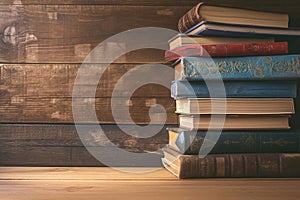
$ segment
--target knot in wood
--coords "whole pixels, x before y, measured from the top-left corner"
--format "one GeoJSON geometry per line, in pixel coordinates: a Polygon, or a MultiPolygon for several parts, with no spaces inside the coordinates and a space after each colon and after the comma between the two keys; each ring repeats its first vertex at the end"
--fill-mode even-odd
{"type": "Polygon", "coordinates": [[[4,29],[2,39],[5,44],[8,44],[13,46],[17,45],[17,37],[16,30],[15,26],[8,26],[4,29]]]}

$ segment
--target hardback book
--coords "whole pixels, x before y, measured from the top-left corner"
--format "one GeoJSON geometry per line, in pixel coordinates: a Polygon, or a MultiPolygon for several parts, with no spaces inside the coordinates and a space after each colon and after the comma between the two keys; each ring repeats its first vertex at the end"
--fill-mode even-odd
{"type": "Polygon", "coordinates": [[[184,99],[176,99],[176,113],[181,114],[193,114],[209,115],[213,114],[215,115],[219,114],[236,115],[291,115],[295,113],[294,107],[294,103],[292,98],[188,98],[184,99]]]}
{"type": "Polygon", "coordinates": [[[172,62],[177,60],[183,57],[221,57],[244,56],[260,56],[275,55],[288,54],[288,42],[265,42],[263,43],[251,43],[229,44],[215,44],[205,45],[197,44],[180,47],[170,50],[165,51],[165,60],[168,62],[172,62]]]}
{"type": "Polygon", "coordinates": [[[208,35],[213,36],[236,37],[252,37],[256,36],[263,37],[272,37],[293,36],[299,36],[300,34],[300,29],[294,28],[276,28],[272,27],[254,26],[241,25],[233,24],[220,23],[203,21],[201,22],[185,32],[185,34],[190,35],[208,35]]]}
{"type": "Polygon", "coordinates": [[[244,154],[214,154],[208,155],[202,158],[197,155],[183,155],[167,147],[164,151],[164,158],[162,158],[163,166],[173,174],[180,179],[195,178],[230,178],[228,177],[237,178],[251,177],[266,178],[293,177],[300,177],[300,154],[272,153],[244,154]]]}
{"type": "Polygon", "coordinates": [[[288,14],[279,13],[265,12],[246,9],[226,7],[210,5],[201,2],[195,6],[184,15],[180,19],[178,23],[178,28],[179,32],[184,32],[192,27],[196,24],[202,21],[221,22],[223,23],[240,24],[263,26],[279,27],[288,28],[289,18],[288,14]]]}
{"type": "Polygon", "coordinates": [[[271,42],[275,42],[274,38],[266,37],[232,37],[212,36],[207,35],[205,36],[197,36],[182,34],[178,34],[172,38],[168,41],[170,49],[174,49],[178,47],[195,44],[203,44],[201,45],[208,44],[235,44],[250,43],[271,42]]]}
{"type": "Polygon", "coordinates": [[[199,57],[188,57],[180,59],[177,63],[174,63],[175,71],[175,80],[180,80],[184,79],[191,80],[221,80],[271,80],[271,79],[275,80],[300,79],[300,55],[278,55],[276,56],[264,56],[230,57],[217,58],[199,57]]]}
{"type": "Polygon", "coordinates": [[[221,115],[222,116],[216,115],[213,116],[214,120],[212,120],[212,115],[179,115],[179,126],[186,129],[191,130],[212,130],[216,129],[225,130],[273,130],[288,129],[290,128],[289,121],[290,115],[225,115],[227,116],[221,115]]]}
{"type": "MultiPolygon", "coordinates": [[[[214,86],[214,82],[210,82],[209,86],[216,90],[215,94],[222,94],[221,90],[225,88],[226,98],[255,98],[253,97],[261,98],[295,98],[297,93],[297,81],[269,81],[224,81],[224,88],[214,86]]],[[[204,81],[194,81],[178,80],[172,82],[171,87],[171,97],[175,99],[188,98],[208,98],[211,96],[207,85],[204,81]]],[[[217,98],[223,97],[220,95],[213,97],[217,98]]]]}
{"type": "MultiPolygon", "coordinates": [[[[235,153],[300,153],[300,130],[294,129],[284,130],[244,131],[222,131],[221,134],[216,143],[212,142],[208,144],[214,144],[210,154],[235,153]]],[[[179,128],[168,128],[169,142],[168,146],[182,154],[194,155],[198,155],[201,147],[206,148],[203,145],[204,139],[207,134],[217,134],[217,131],[212,130],[206,131],[202,131],[190,130],[179,128]]],[[[204,140],[209,140],[209,137],[204,140]]]]}

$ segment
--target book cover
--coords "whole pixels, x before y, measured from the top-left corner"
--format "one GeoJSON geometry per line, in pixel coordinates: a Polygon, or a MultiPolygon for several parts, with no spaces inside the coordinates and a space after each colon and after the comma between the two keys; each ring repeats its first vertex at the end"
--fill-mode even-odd
{"type": "Polygon", "coordinates": [[[202,36],[197,36],[182,34],[178,34],[172,38],[168,41],[170,49],[174,49],[178,47],[183,46],[195,44],[234,44],[253,43],[272,42],[276,42],[274,38],[266,37],[232,37],[212,36],[206,36],[208,35],[202,36]]]}
{"type": "Polygon", "coordinates": [[[211,4],[201,2],[189,10],[186,14],[181,17],[178,23],[178,28],[179,32],[184,32],[192,27],[196,24],[200,22],[205,20],[207,21],[228,23],[237,24],[243,24],[261,26],[284,27],[288,27],[289,18],[287,14],[270,12],[265,12],[246,9],[229,7],[221,6],[215,6],[211,4]]]}
{"type": "MultiPolygon", "coordinates": [[[[263,131],[223,131],[214,147],[210,153],[211,154],[236,153],[300,153],[300,131],[291,129],[292,130],[281,130],[273,131],[275,130],[263,131]]],[[[168,128],[169,138],[169,146],[177,151],[182,154],[198,155],[201,147],[204,141],[207,131],[192,131],[180,128],[168,128]]]]}
{"type": "Polygon", "coordinates": [[[273,153],[249,154],[221,154],[209,155],[200,159],[198,155],[181,155],[167,148],[163,151],[165,156],[162,161],[167,170],[168,170],[180,179],[193,178],[244,178],[248,177],[267,178],[294,177],[300,177],[300,154],[273,153]]]}
{"type": "MultiPolygon", "coordinates": [[[[295,98],[297,93],[297,81],[224,81],[224,85],[226,97],[231,98],[251,98],[255,97],[260,98],[295,98]]],[[[208,89],[207,84],[203,81],[194,81],[178,80],[172,82],[171,89],[171,97],[175,99],[186,98],[208,98],[211,96],[208,89]]],[[[222,92],[217,91],[223,89],[218,87],[213,87],[217,94],[222,94],[222,92]]],[[[223,96],[215,96],[215,98],[221,97],[223,96]]],[[[214,82],[209,84],[213,86],[214,82]]]]}
{"type": "Polygon", "coordinates": [[[218,115],[212,116],[215,118],[213,122],[211,115],[179,115],[179,124],[180,128],[184,128],[190,130],[218,130],[222,129],[222,131],[229,130],[279,130],[290,129],[289,121],[290,115],[227,115],[224,117],[223,115],[219,116],[218,115]]]}
{"type": "Polygon", "coordinates": [[[192,80],[239,80],[275,80],[300,79],[300,55],[279,55],[277,56],[260,56],[238,57],[211,58],[203,57],[190,57],[182,58],[179,62],[174,64],[176,73],[175,74],[175,80],[183,79],[192,80]]]}
{"type": "Polygon", "coordinates": [[[176,113],[180,114],[199,115],[199,114],[206,115],[242,115],[291,115],[295,113],[294,102],[293,98],[188,98],[184,99],[176,99],[176,113]]]}
{"type": "Polygon", "coordinates": [[[264,43],[251,43],[229,44],[217,44],[205,45],[197,44],[180,47],[172,50],[165,51],[165,61],[170,62],[175,61],[183,57],[220,57],[243,56],[262,56],[273,55],[288,54],[288,42],[266,42],[264,43]]]}

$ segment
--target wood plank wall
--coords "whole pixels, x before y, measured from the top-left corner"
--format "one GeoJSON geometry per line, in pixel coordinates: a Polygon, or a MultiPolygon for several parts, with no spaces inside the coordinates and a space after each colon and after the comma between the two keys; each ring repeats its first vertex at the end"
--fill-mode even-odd
{"type": "MultiPolygon", "coordinates": [[[[75,78],[80,65],[91,50],[104,40],[115,34],[134,28],[145,27],[162,27],[176,30],[178,19],[198,1],[194,0],[144,0],[138,1],[126,0],[1,0],[0,5],[0,72],[0,165],[53,166],[103,166],[97,161],[85,150],[78,137],[73,123],[72,106],[72,91],[75,78]]],[[[119,147],[136,152],[155,151],[169,142],[165,128],[156,136],[147,140],[126,136],[116,125],[111,113],[110,100],[113,89],[120,77],[138,65],[150,63],[164,63],[162,50],[146,49],[131,52],[118,58],[105,72],[98,84],[95,101],[99,122],[103,124],[109,138],[119,147]]],[[[177,124],[177,117],[174,113],[175,107],[174,101],[170,97],[169,90],[161,86],[153,84],[144,86],[136,91],[132,97],[130,103],[123,106],[130,106],[130,112],[134,122],[140,124],[147,124],[150,120],[148,112],[152,102],[159,103],[165,107],[167,114],[167,125],[177,124]]],[[[207,2],[219,5],[244,7],[266,11],[286,12],[290,14],[290,26],[300,26],[300,17],[298,13],[300,6],[299,0],[289,0],[285,1],[273,0],[264,1],[254,0],[211,0],[207,2]]],[[[291,42],[291,52],[299,52],[300,39],[296,39],[291,42]]],[[[167,74],[163,76],[171,82],[174,74],[167,74]]],[[[295,126],[299,126],[297,121],[300,117],[299,113],[293,121],[295,126]]],[[[299,99],[295,104],[299,108],[299,99]]],[[[120,98],[128,97],[124,94],[120,98]]],[[[123,123],[128,123],[125,119],[123,123]]]]}

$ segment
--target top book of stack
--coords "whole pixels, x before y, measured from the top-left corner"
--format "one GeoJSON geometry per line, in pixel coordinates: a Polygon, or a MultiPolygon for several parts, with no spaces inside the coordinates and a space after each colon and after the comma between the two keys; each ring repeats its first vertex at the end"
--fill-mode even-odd
{"type": "Polygon", "coordinates": [[[208,5],[202,2],[195,6],[189,11],[179,20],[178,24],[178,28],[179,32],[183,33],[190,29],[194,26],[203,21],[230,24],[240,25],[240,24],[252,26],[260,26],[278,28],[288,28],[289,24],[289,17],[287,14],[266,12],[256,11],[244,9],[236,8],[222,7],[218,6],[208,5]]]}

